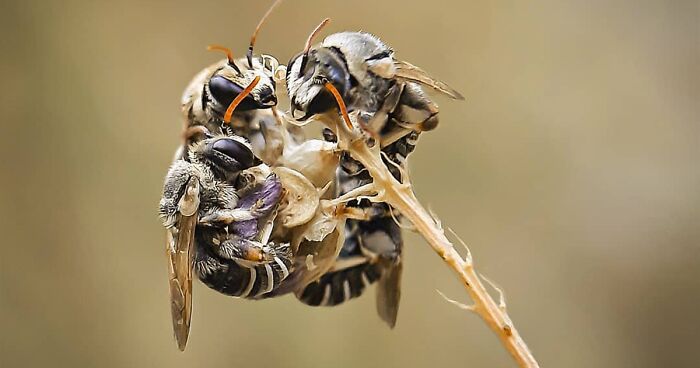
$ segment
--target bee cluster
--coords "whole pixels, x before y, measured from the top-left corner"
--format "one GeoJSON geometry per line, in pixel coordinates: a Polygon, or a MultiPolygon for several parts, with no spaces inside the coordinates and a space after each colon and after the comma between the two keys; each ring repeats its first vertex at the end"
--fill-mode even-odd
{"type": "Polygon", "coordinates": [[[393,328],[398,310],[403,242],[397,214],[389,204],[373,202],[362,196],[362,188],[373,181],[364,166],[347,153],[334,130],[326,127],[321,137],[312,137],[300,126],[311,121],[324,121],[324,116],[343,116],[346,125],[370,146],[378,148],[392,175],[400,182],[407,157],[414,149],[420,133],[436,128],[439,109],[422,90],[423,85],[459,100],[463,96],[415,66],[395,58],[393,50],[368,32],[336,32],[314,46],[312,40],[329,19],[324,20],[310,35],[303,50],[285,66],[269,55],[254,55],[253,46],[258,31],[277,1],[258,24],[245,58],[235,59],[229,49],[210,45],[210,49],[225,52],[228,57],[197,74],[183,94],[182,105],[186,123],[183,130],[183,141],[166,176],[159,212],[167,231],[172,315],[176,338],[181,351],[187,342],[192,306],[192,274],[211,288],[230,296],[252,299],[263,299],[291,293],[304,303],[314,306],[333,306],[361,295],[372,283],[377,283],[377,309],[380,316],[393,328]],[[279,86],[283,86],[291,105],[289,113],[277,108],[279,86]]]}

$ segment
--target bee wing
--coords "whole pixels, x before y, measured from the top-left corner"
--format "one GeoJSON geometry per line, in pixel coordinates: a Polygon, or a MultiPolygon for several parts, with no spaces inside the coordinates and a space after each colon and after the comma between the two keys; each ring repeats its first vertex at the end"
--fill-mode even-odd
{"type": "Polygon", "coordinates": [[[390,328],[394,327],[396,323],[401,293],[401,284],[402,263],[399,257],[399,261],[395,264],[385,268],[381,277],[378,282],[377,287],[376,305],[378,316],[388,324],[390,328]]]}
{"type": "Polygon", "coordinates": [[[192,271],[194,252],[194,237],[196,225],[198,220],[199,196],[199,181],[192,176],[187,183],[185,192],[178,204],[179,209],[177,225],[167,230],[167,251],[169,262],[169,283],[172,319],[175,337],[180,350],[184,351],[187,342],[190,326],[192,307],[192,271]]]}
{"type": "Polygon", "coordinates": [[[420,68],[407,62],[399,60],[395,60],[394,65],[396,69],[396,77],[425,85],[445,94],[453,99],[464,100],[464,97],[457,91],[443,82],[436,79],[420,68]]]}

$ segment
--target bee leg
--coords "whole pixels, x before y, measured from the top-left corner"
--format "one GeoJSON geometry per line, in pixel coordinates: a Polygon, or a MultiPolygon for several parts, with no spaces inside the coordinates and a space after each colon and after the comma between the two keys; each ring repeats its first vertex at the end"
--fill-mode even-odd
{"type": "Polygon", "coordinates": [[[292,256],[289,244],[269,244],[263,247],[262,252],[266,261],[256,262],[242,258],[232,257],[222,257],[222,254],[245,252],[248,244],[241,247],[241,238],[233,239],[217,245],[214,236],[215,230],[204,230],[197,233],[197,250],[195,260],[194,269],[200,280],[211,288],[227,295],[248,298],[257,297],[276,289],[289,274],[292,266],[292,256]],[[239,248],[236,250],[230,249],[222,253],[221,248],[239,248]]]}
{"type": "MultiPolygon", "coordinates": [[[[181,160],[177,160],[172,164],[166,176],[163,194],[159,204],[159,213],[166,228],[174,226],[177,221],[177,215],[184,209],[190,216],[189,210],[192,208],[181,208],[183,204],[181,201],[186,191],[186,187],[192,177],[196,177],[194,170],[190,163],[181,160]]],[[[187,205],[184,207],[193,207],[187,205]]]]}
{"type": "Polygon", "coordinates": [[[226,240],[220,242],[216,237],[212,238],[213,249],[218,256],[226,259],[236,261],[242,264],[249,264],[251,265],[276,262],[275,258],[282,257],[291,257],[289,246],[285,244],[279,244],[271,243],[265,244],[252,240],[243,238],[234,234],[230,234],[226,240]]]}
{"type": "Polygon", "coordinates": [[[413,83],[407,83],[404,89],[396,109],[392,112],[390,121],[386,124],[381,134],[382,138],[381,145],[383,151],[389,155],[392,161],[401,164],[405,159],[414,149],[420,133],[424,131],[428,131],[436,128],[439,122],[437,105],[427,98],[419,86],[413,83]]]}
{"type": "Polygon", "coordinates": [[[436,104],[426,96],[422,89],[416,83],[407,83],[404,89],[397,108],[393,111],[392,115],[396,121],[413,129],[419,131],[427,131],[435,129],[438,124],[438,108],[436,104]]]}
{"type": "Polygon", "coordinates": [[[379,138],[379,133],[382,132],[390,117],[390,115],[396,108],[399,102],[404,89],[405,84],[401,83],[395,84],[389,89],[381,107],[375,112],[371,116],[363,125],[363,129],[368,132],[369,135],[375,138],[379,138]]]}
{"type": "Polygon", "coordinates": [[[206,214],[200,219],[200,223],[210,225],[217,227],[234,223],[248,222],[259,218],[268,214],[274,210],[279,202],[282,192],[282,187],[281,183],[276,175],[272,174],[266,178],[264,182],[254,188],[251,192],[240,198],[237,209],[218,209],[206,214]]]}
{"type": "Polygon", "coordinates": [[[282,194],[282,185],[278,177],[274,174],[270,174],[262,183],[256,186],[253,190],[241,197],[238,203],[238,208],[249,210],[253,215],[255,219],[268,214],[276,207],[282,194]]]}
{"type": "Polygon", "coordinates": [[[256,219],[256,214],[249,209],[237,208],[235,209],[218,209],[206,214],[200,218],[199,223],[205,225],[210,225],[216,227],[228,225],[234,222],[239,222],[252,220],[256,219]]]}

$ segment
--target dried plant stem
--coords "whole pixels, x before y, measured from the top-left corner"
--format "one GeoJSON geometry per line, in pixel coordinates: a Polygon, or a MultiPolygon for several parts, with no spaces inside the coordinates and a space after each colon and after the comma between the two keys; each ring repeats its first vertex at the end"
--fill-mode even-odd
{"type": "Polygon", "coordinates": [[[504,304],[498,305],[487,291],[474,267],[470,253],[464,259],[454,248],[442,229],[416,198],[406,174],[402,183],[395,179],[381,159],[378,145],[370,149],[358,132],[350,130],[334,116],[322,116],[321,120],[333,127],[339,137],[339,148],[346,150],[355,159],[364,165],[373,179],[377,195],[376,199],[389,204],[397,210],[415,226],[415,230],[421,234],[434,250],[460,278],[474,303],[469,309],[478,314],[496,334],[507,349],[521,367],[540,367],[507,314],[504,304]]]}

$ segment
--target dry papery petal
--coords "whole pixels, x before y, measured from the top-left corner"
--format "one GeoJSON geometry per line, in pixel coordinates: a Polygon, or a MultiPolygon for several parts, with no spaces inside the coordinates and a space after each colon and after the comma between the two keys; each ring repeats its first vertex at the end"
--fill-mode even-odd
{"type": "Polygon", "coordinates": [[[306,240],[315,241],[321,241],[337,227],[340,220],[333,212],[332,208],[324,205],[330,201],[323,200],[315,215],[304,229],[303,236],[306,240]]]}
{"type": "Polygon", "coordinates": [[[312,182],[317,188],[321,188],[334,179],[336,170],[338,166],[341,152],[337,148],[337,144],[316,139],[310,139],[298,145],[290,142],[285,145],[283,154],[278,163],[280,165],[296,170],[312,182]]]}
{"type": "Polygon", "coordinates": [[[310,221],[316,213],[319,206],[319,193],[315,186],[305,177],[297,171],[284,167],[276,167],[272,170],[279,178],[285,191],[285,194],[280,205],[277,217],[283,226],[289,228],[300,226],[310,221]]]}
{"type": "Polygon", "coordinates": [[[296,254],[295,263],[296,267],[302,269],[307,269],[301,273],[301,278],[298,284],[304,286],[312,281],[317,279],[331,268],[335,262],[344,242],[344,231],[340,230],[344,228],[344,224],[340,224],[340,229],[338,228],[332,231],[320,241],[314,241],[306,240],[301,243],[296,254]]]}
{"type": "Polygon", "coordinates": [[[301,131],[285,113],[277,112],[278,124],[264,126],[264,134],[266,143],[265,154],[266,161],[276,166],[282,166],[296,170],[307,178],[319,189],[323,187],[334,179],[339,162],[341,151],[337,149],[337,144],[318,139],[304,139],[300,135],[301,131]]]}

